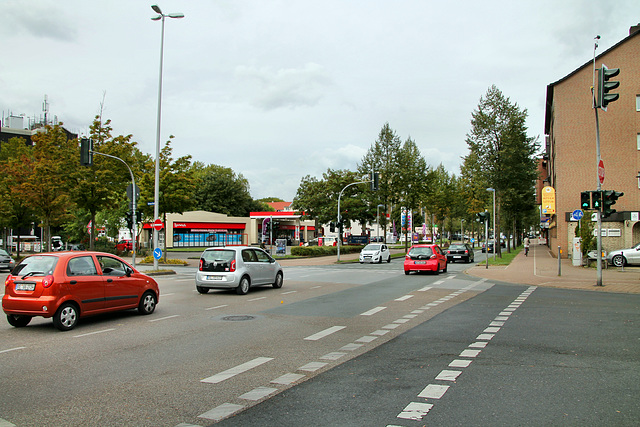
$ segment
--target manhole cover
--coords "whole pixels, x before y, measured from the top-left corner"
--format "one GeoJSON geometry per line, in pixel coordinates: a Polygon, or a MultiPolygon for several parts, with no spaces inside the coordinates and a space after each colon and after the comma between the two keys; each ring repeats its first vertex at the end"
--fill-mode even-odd
{"type": "Polygon", "coordinates": [[[232,316],[228,316],[222,317],[222,320],[227,321],[242,321],[251,320],[255,319],[255,317],[250,315],[230,315],[232,316]]]}

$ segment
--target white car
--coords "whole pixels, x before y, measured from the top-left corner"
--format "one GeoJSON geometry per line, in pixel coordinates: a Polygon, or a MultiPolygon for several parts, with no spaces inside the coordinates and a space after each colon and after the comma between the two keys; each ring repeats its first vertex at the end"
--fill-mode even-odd
{"type": "Polygon", "coordinates": [[[389,249],[386,244],[375,243],[366,245],[362,250],[359,257],[359,261],[361,264],[365,262],[374,263],[380,263],[384,261],[389,262],[391,258],[389,249]]]}

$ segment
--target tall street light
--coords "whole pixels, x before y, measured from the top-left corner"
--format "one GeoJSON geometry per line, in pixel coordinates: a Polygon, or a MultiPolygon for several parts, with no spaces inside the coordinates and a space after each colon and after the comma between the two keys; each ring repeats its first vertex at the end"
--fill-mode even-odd
{"type": "MultiPolygon", "coordinates": [[[[156,21],[161,20],[162,24],[161,29],[160,60],[159,73],[158,100],[157,117],[156,153],[155,164],[155,176],[154,199],[154,220],[159,218],[159,166],[160,144],[161,116],[162,86],[163,60],[164,28],[165,18],[182,18],[185,16],[181,13],[171,13],[166,15],[162,13],[161,8],[157,5],[152,5],[151,8],[159,15],[150,19],[156,21]]],[[[159,231],[154,228],[153,235],[153,244],[154,250],[159,247],[158,242],[158,235],[159,231]]],[[[158,270],[158,260],[154,255],[154,270],[158,270]]]]}
{"type": "MultiPolygon", "coordinates": [[[[493,209],[492,211],[493,223],[493,257],[495,261],[496,255],[496,243],[495,216],[495,201],[496,193],[495,189],[490,187],[485,190],[489,191],[493,193],[493,209]]],[[[488,256],[488,248],[487,250],[487,258],[488,256]]]]}

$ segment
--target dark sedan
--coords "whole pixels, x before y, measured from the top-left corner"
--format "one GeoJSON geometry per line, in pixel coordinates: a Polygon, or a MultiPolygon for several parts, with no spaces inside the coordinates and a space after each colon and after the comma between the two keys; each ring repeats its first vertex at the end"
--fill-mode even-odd
{"type": "Polygon", "coordinates": [[[474,252],[469,244],[453,244],[446,250],[447,256],[447,262],[463,261],[466,263],[474,262],[474,252]]]}

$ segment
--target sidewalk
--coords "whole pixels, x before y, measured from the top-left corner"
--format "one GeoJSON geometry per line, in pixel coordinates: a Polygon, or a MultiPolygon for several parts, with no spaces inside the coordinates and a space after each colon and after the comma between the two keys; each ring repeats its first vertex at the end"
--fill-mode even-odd
{"type": "Polygon", "coordinates": [[[623,270],[611,266],[607,269],[603,268],[602,273],[602,280],[603,286],[596,286],[597,278],[597,268],[574,267],[570,259],[561,259],[561,276],[558,276],[558,259],[552,256],[547,246],[532,244],[527,258],[522,252],[516,256],[509,266],[491,266],[487,269],[485,264],[477,265],[466,270],[466,274],[491,280],[540,286],[563,288],[625,293],[640,293],[640,270],[636,267],[627,267],[623,270]]]}

